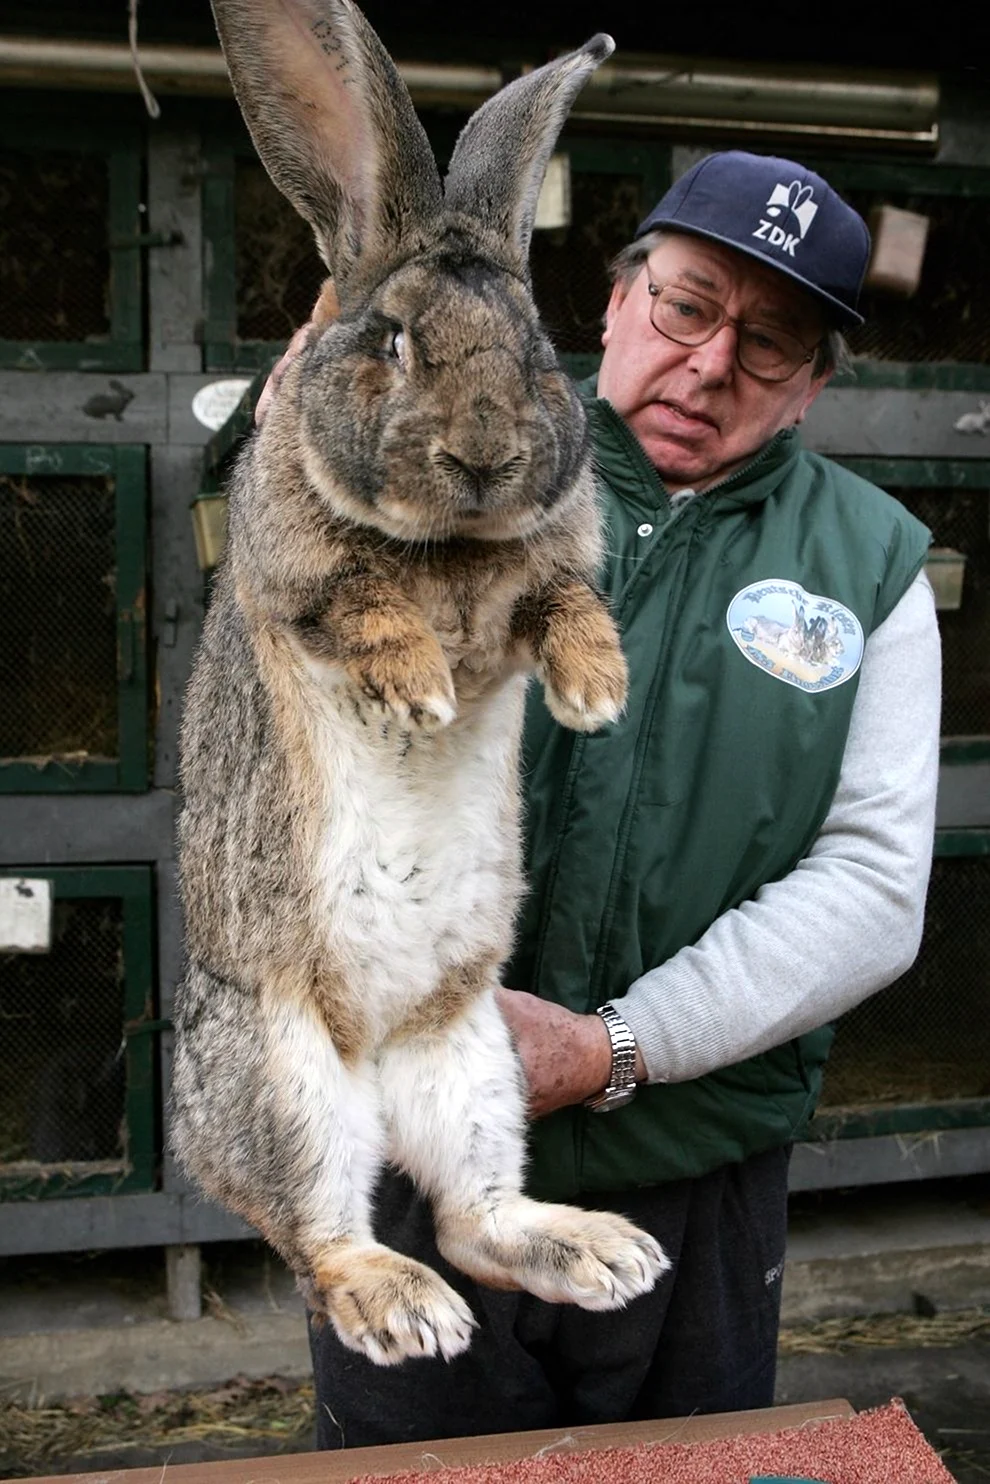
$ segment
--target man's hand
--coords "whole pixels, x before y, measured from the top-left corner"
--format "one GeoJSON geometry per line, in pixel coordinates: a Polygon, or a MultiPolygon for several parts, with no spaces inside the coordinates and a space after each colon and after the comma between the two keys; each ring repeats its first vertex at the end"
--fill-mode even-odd
{"type": "Polygon", "coordinates": [[[299,328],[292,337],[286,350],[272,369],[255,407],[255,422],[258,426],[262,423],[286,369],[305,347],[311,335],[324,327],[339,315],[339,304],[332,279],[326,279],[324,283],[308,322],[299,328]]]}
{"type": "Polygon", "coordinates": [[[312,327],[310,322],[296,330],[283,354],[273,367],[259,397],[254,413],[255,423],[260,427],[286,369],[305,347],[312,327]]]}
{"type": "MultiPolygon", "coordinates": [[[[607,1085],[611,1072],[611,1044],[605,1025],[597,1014],[582,1015],[524,992],[500,988],[497,993],[499,1007],[508,1026],[523,1067],[529,1089],[528,1112],[532,1118],[539,1118],[559,1108],[581,1102],[599,1092],[607,1085]]],[[[638,1081],[644,1079],[647,1071],[638,1052],[636,1073],[638,1081]]]]}

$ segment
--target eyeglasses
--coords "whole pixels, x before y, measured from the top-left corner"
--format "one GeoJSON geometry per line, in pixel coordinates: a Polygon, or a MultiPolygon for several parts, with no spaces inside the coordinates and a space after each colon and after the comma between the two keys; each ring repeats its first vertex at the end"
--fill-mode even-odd
{"type": "Polygon", "coordinates": [[[737,330],[737,359],[742,368],[756,378],[781,383],[794,375],[801,367],[813,360],[817,346],[809,349],[796,337],[781,329],[756,322],[743,321],[729,316],[720,304],[694,291],[674,285],[658,285],[648,281],[648,290],[651,297],[650,318],[653,328],[668,339],[683,345],[698,346],[710,341],[725,324],[732,324],[737,330]]]}

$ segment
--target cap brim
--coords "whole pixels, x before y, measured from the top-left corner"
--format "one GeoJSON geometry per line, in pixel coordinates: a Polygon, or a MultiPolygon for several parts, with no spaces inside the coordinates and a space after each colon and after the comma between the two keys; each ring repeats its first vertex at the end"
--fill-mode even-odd
{"type": "Polygon", "coordinates": [[[836,328],[842,330],[856,328],[865,322],[864,317],[838,299],[812,284],[794,270],[776,262],[757,250],[740,244],[737,240],[711,231],[681,224],[675,219],[662,218],[653,220],[638,233],[637,237],[661,228],[718,242],[789,278],[805,292],[829,310],[836,321],[836,328]]]}

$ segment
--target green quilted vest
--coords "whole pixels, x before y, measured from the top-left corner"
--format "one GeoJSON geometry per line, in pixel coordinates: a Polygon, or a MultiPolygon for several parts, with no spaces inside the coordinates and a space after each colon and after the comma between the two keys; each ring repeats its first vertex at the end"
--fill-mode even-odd
{"type": "MultiPolygon", "coordinates": [[[[590,737],[567,732],[552,720],[535,685],[530,691],[524,747],[527,892],[518,927],[517,948],[503,981],[585,1013],[626,991],[632,981],[699,938],[715,918],[790,871],[809,850],[829,809],[840,771],[865,637],[888,616],[923,564],[930,535],[898,502],[849,472],[802,449],[796,430],[781,433],[747,468],[675,510],[638,444],[608,403],[591,401],[588,408],[602,488],[608,556],[601,578],[621,627],[632,678],[627,711],[618,724],[590,737]]],[[[643,1087],[629,1106],[605,1115],[567,1108],[532,1126],[530,1189],[548,1199],[691,1177],[794,1139],[814,1108],[833,1031],[826,1028],[689,1083],[643,1087]]]]}

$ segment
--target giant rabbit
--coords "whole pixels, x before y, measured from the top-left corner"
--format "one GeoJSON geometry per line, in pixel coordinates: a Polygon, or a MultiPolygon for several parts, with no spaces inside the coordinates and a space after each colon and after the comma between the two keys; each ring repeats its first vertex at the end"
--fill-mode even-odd
{"type": "Polygon", "coordinates": [[[444,184],[397,68],[351,0],[215,0],[216,20],[237,96],[266,170],[313,228],[339,302],[288,370],[266,417],[240,456],[230,490],[229,536],[187,698],[182,733],[180,856],[189,966],[177,1000],[173,1130],[177,1154],[209,1194],[250,1221],[296,1270],[308,1301],[348,1345],[381,1364],[466,1349],[474,1321],[467,1303],[431,1269],[379,1243],[373,1233],[373,1187],[386,1160],[408,1172],[432,1202],[439,1247],[451,1263],[483,1283],[604,1310],[651,1289],[668,1262],[656,1242],[619,1216],[533,1202],[523,1194],[526,1089],[495,995],[521,888],[516,767],[527,673],[536,670],[553,714],[566,726],[590,732],[616,720],[625,700],[626,671],[613,622],[591,585],[601,551],[584,413],[540,326],[529,288],[528,253],[538,191],[562,121],[580,85],[613,48],[606,36],[516,81],[481,107],[460,135],[444,184]]]}

